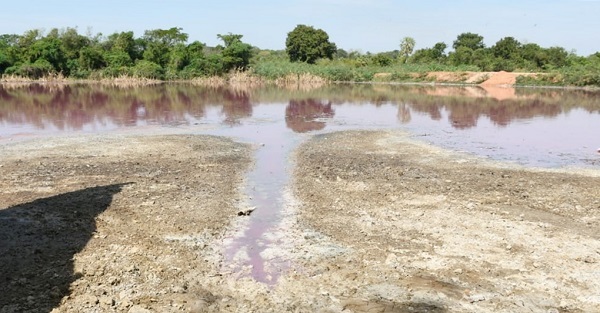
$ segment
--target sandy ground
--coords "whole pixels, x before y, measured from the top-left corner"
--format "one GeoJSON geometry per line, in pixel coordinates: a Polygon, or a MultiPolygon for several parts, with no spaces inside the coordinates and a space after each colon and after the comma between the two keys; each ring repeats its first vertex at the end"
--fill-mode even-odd
{"type": "Polygon", "coordinates": [[[292,158],[295,163],[294,177],[284,196],[286,203],[281,224],[266,235],[274,244],[262,253],[266,269],[285,260],[289,266],[273,287],[258,283],[231,268],[223,259],[224,243],[241,231],[250,217],[235,214],[248,205],[242,188],[245,174],[252,165],[252,147],[221,138],[206,136],[118,136],[55,138],[0,145],[0,282],[4,285],[0,294],[0,312],[456,312],[598,312],[600,306],[600,172],[592,170],[536,170],[484,160],[423,144],[399,132],[355,132],[316,135],[300,146],[292,158]]]}
{"type": "Polygon", "coordinates": [[[431,72],[427,73],[427,78],[433,80],[438,83],[457,83],[478,84],[482,86],[489,86],[506,87],[515,85],[517,77],[522,76],[534,76],[539,74],[534,73],[512,72],[498,71],[500,72],[431,72]]]}

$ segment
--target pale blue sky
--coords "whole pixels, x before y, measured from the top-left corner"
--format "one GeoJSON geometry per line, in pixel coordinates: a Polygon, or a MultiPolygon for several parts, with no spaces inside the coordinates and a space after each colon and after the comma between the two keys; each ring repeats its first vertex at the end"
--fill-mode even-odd
{"type": "Polygon", "coordinates": [[[537,43],[544,47],[561,46],[570,51],[574,49],[580,55],[588,55],[600,50],[600,0],[438,0],[404,1],[382,0],[299,0],[277,1],[262,0],[246,1],[226,0],[212,1],[174,0],[19,0],[7,0],[0,7],[0,33],[21,34],[27,30],[38,28],[47,30],[54,28],[76,27],[84,35],[89,27],[94,34],[100,32],[107,35],[117,31],[134,31],[136,36],[141,36],[144,30],[160,28],[182,27],[184,32],[190,34],[190,41],[198,40],[212,46],[220,43],[215,35],[231,32],[244,35],[244,41],[264,49],[284,49],[286,36],[297,24],[307,24],[325,30],[338,47],[348,50],[378,52],[398,49],[401,39],[406,36],[414,37],[418,48],[430,47],[437,42],[443,41],[451,46],[457,35],[464,32],[474,32],[484,36],[486,45],[490,46],[503,37],[511,36],[522,42],[537,43]]]}

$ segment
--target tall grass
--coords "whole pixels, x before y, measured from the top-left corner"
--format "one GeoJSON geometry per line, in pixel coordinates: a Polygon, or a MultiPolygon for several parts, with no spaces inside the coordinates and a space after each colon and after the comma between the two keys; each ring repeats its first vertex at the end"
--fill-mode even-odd
{"type": "Polygon", "coordinates": [[[424,73],[434,71],[478,71],[478,68],[473,66],[452,66],[437,64],[407,64],[384,66],[368,65],[360,66],[351,63],[340,61],[324,61],[314,65],[303,63],[294,63],[284,60],[275,60],[257,62],[252,68],[255,74],[270,80],[284,79],[296,75],[301,75],[308,74],[319,77],[327,81],[338,82],[358,82],[381,81],[381,76],[385,77],[385,81],[401,82],[426,80],[424,75],[413,75],[416,73],[424,73]],[[380,73],[388,73],[388,75],[376,75],[380,73]]]}

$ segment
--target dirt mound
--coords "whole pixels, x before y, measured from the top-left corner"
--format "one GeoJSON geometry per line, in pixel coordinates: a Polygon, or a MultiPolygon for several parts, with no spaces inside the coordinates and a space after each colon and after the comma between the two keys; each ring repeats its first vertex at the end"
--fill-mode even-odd
{"type": "Polygon", "coordinates": [[[511,86],[515,84],[516,83],[516,79],[519,74],[517,73],[511,73],[503,71],[499,72],[496,72],[488,73],[489,76],[490,77],[479,85],[488,86],[501,86],[499,85],[507,86],[511,86]]]}
{"type": "Polygon", "coordinates": [[[439,83],[455,83],[478,84],[485,86],[503,86],[503,87],[515,85],[517,77],[522,76],[526,76],[537,75],[534,73],[520,73],[500,71],[501,72],[470,72],[429,72],[426,77],[429,79],[439,83]]]}

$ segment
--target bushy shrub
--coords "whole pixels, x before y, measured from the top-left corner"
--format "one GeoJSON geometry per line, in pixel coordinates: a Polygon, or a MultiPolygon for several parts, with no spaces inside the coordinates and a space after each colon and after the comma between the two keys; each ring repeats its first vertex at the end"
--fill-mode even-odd
{"type": "Polygon", "coordinates": [[[164,72],[162,67],[156,63],[144,60],[138,60],[135,65],[131,70],[131,74],[138,77],[154,79],[163,79],[164,75],[164,72]]]}

